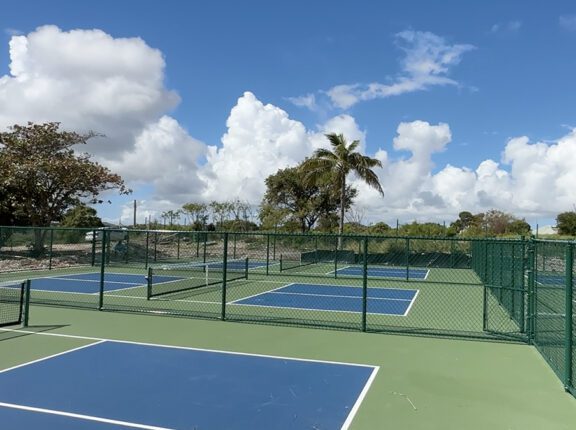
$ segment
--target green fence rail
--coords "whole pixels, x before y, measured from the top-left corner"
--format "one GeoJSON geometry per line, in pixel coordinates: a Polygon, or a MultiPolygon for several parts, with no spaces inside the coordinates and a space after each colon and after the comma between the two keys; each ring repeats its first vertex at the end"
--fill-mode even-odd
{"type": "Polygon", "coordinates": [[[568,391],[574,394],[576,331],[574,327],[574,243],[528,239],[476,239],[345,235],[339,243],[337,235],[246,232],[205,232],[164,230],[28,228],[0,227],[0,282],[23,278],[31,278],[30,303],[40,305],[65,306],[112,311],[147,313],[259,323],[367,331],[499,339],[532,343],[552,367],[568,391]]]}

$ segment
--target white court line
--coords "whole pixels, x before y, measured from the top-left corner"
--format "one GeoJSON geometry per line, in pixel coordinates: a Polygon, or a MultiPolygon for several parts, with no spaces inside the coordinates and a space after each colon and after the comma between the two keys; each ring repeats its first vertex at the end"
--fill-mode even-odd
{"type": "Polygon", "coordinates": [[[379,370],[379,367],[375,367],[364,387],[350,411],[347,418],[343,424],[340,430],[347,430],[351,424],[361,404],[368,392],[373,382],[374,381],[379,370]]]}
{"type": "MultiPolygon", "coordinates": [[[[129,344],[155,347],[175,349],[204,352],[208,352],[244,356],[250,356],[285,360],[305,362],[310,362],[330,364],[337,364],[351,366],[371,368],[380,368],[378,366],[356,363],[334,361],[291,357],[261,354],[255,353],[246,353],[233,351],[219,350],[203,348],[179,346],[162,344],[115,339],[94,337],[78,335],[72,335],[57,333],[37,332],[28,330],[0,328],[0,331],[23,333],[42,336],[60,337],[74,339],[89,340],[96,341],[94,343],[53,355],[55,356],[60,355],[80,349],[92,346],[104,342],[122,343],[129,344]]],[[[33,361],[25,364],[31,364],[37,361],[41,361],[44,359],[53,358],[50,356],[45,358],[33,361]]],[[[14,367],[14,368],[26,365],[22,364],[14,367]]]]}
{"type": "MultiPolygon", "coordinates": [[[[234,303],[235,306],[239,306],[256,307],[281,310],[294,309],[304,311],[324,312],[337,313],[347,313],[362,314],[362,311],[350,310],[326,309],[307,308],[303,307],[287,306],[275,306],[258,304],[238,303],[234,303]]],[[[366,315],[383,316],[388,316],[405,317],[405,315],[393,313],[371,312],[366,311],[366,315]]]]}
{"type": "MultiPolygon", "coordinates": [[[[105,342],[105,340],[90,339],[86,338],[86,340],[93,340],[96,342],[68,350],[58,353],[54,354],[31,361],[14,366],[6,369],[0,370],[0,373],[4,373],[25,366],[44,361],[50,359],[73,352],[83,349],[105,342]]],[[[40,334],[40,333],[24,331],[25,330],[9,329],[1,329],[4,331],[25,332],[27,333],[40,334]]]]}
{"type": "MultiPolygon", "coordinates": [[[[291,292],[273,291],[269,291],[270,293],[277,294],[291,295],[302,296],[325,297],[338,297],[350,299],[362,299],[364,296],[341,295],[333,294],[321,294],[307,293],[291,292]]],[[[414,299],[393,298],[379,297],[375,297],[367,296],[367,300],[379,300],[402,301],[411,301],[414,299]]],[[[413,290],[406,290],[409,291],[415,291],[413,290]]]]}
{"type": "Polygon", "coordinates": [[[294,283],[285,284],[273,289],[258,293],[248,296],[229,302],[227,303],[230,304],[236,304],[236,302],[249,299],[255,297],[265,294],[277,291],[277,290],[288,287],[289,286],[297,284],[297,283],[292,282],[294,283]]]}
{"type": "Polygon", "coordinates": [[[415,290],[416,292],[411,301],[403,316],[407,316],[410,310],[415,302],[416,298],[418,295],[420,290],[415,290]]]}
{"type": "Polygon", "coordinates": [[[92,416],[61,411],[13,404],[0,402],[0,406],[9,408],[22,410],[66,417],[81,419],[89,421],[101,422],[101,423],[121,425],[127,427],[149,430],[173,430],[168,428],[141,424],[92,416]]]}

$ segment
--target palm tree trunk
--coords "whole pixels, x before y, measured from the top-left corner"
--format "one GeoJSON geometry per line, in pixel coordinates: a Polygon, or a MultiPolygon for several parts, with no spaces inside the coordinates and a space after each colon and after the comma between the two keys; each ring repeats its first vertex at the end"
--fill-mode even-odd
{"type": "Polygon", "coordinates": [[[339,229],[338,246],[338,250],[342,250],[342,237],[344,230],[345,201],[344,203],[345,196],[346,184],[346,178],[347,177],[343,176],[341,181],[340,200],[340,210],[339,229]]]}

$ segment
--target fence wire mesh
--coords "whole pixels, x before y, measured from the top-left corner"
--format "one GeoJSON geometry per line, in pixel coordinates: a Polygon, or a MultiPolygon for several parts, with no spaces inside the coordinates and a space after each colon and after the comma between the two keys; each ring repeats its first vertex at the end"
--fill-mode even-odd
{"type": "Polygon", "coordinates": [[[385,332],[506,339],[533,343],[573,394],[573,376],[576,369],[573,295],[574,243],[559,241],[366,236],[349,236],[247,232],[212,232],[116,229],[0,228],[0,282],[26,278],[32,279],[30,301],[34,304],[76,307],[274,324],[385,332]]]}

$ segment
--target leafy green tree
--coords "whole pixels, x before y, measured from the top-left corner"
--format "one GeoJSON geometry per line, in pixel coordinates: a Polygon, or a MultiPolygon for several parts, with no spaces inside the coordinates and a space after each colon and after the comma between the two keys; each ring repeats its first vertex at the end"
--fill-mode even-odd
{"type": "Polygon", "coordinates": [[[559,234],[566,235],[576,236],[576,212],[571,211],[569,212],[564,212],[557,215],[556,219],[557,229],[559,234]]]}
{"type": "Polygon", "coordinates": [[[516,235],[529,235],[531,232],[531,227],[525,220],[521,220],[517,219],[509,223],[508,228],[508,233],[516,235]]]}
{"type": "Polygon", "coordinates": [[[181,215],[181,211],[179,210],[169,210],[161,213],[161,217],[164,221],[165,226],[167,221],[169,226],[173,226],[175,221],[179,220],[181,215]]]}
{"type": "MultiPolygon", "coordinates": [[[[314,184],[305,183],[301,171],[301,166],[280,170],[266,179],[266,185],[267,189],[261,205],[260,218],[264,228],[268,229],[280,227],[295,226],[302,232],[308,231],[323,218],[329,218],[330,214],[335,213],[340,203],[340,194],[330,181],[322,183],[318,182],[314,184]]],[[[357,191],[347,186],[344,197],[344,206],[349,207],[357,191]]]]}
{"type": "Polygon", "coordinates": [[[182,208],[183,213],[188,216],[193,226],[194,230],[204,230],[206,226],[208,219],[208,208],[206,204],[200,203],[191,202],[183,205],[182,208]]]}
{"type": "Polygon", "coordinates": [[[368,228],[369,235],[370,234],[389,234],[391,229],[389,225],[384,222],[378,222],[368,228]]]}
{"type": "Polygon", "coordinates": [[[224,202],[212,201],[208,206],[212,213],[212,217],[213,223],[221,228],[231,212],[233,206],[228,202],[224,202]]]}
{"type": "MultiPolygon", "coordinates": [[[[89,154],[75,152],[73,146],[83,144],[98,134],[92,132],[82,134],[60,130],[60,124],[55,122],[42,124],[29,123],[25,126],[17,125],[12,126],[9,131],[0,133],[0,189],[7,201],[3,205],[12,208],[16,217],[27,217],[32,226],[49,226],[51,222],[61,220],[66,211],[82,202],[95,203],[102,203],[98,196],[103,192],[115,189],[122,194],[127,194],[131,191],[126,187],[121,177],[93,160],[89,154]]],[[[37,228],[33,250],[36,255],[43,251],[44,232],[37,228]]]]}
{"type": "Polygon", "coordinates": [[[402,225],[400,229],[399,234],[407,236],[439,237],[445,236],[447,232],[447,228],[441,224],[435,223],[420,223],[414,222],[410,224],[402,225]]]}
{"type": "MultiPolygon", "coordinates": [[[[344,228],[344,220],[346,208],[345,202],[346,186],[346,178],[350,173],[354,173],[371,187],[375,189],[383,196],[384,192],[376,174],[372,169],[376,167],[383,167],[379,160],[365,156],[356,151],[360,143],[357,139],[349,144],[342,134],[331,133],[326,135],[331,145],[331,150],[321,148],[316,150],[311,158],[307,159],[302,166],[302,170],[307,182],[315,184],[334,180],[340,191],[340,199],[339,234],[342,235],[344,228]]],[[[341,237],[337,246],[341,247],[341,237]]]]}
{"type": "Polygon", "coordinates": [[[97,216],[97,212],[94,208],[87,206],[83,204],[79,204],[66,212],[62,219],[61,226],[66,227],[102,227],[103,225],[102,220],[97,216]]]}
{"type": "Polygon", "coordinates": [[[482,213],[474,215],[468,211],[463,211],[459,213],[459,218],[451,224],[449,230],[448,234],[450,235],[462,233],[470,229],[475,234],[481,230],[484,219],[484,214],[482,213]]]}

